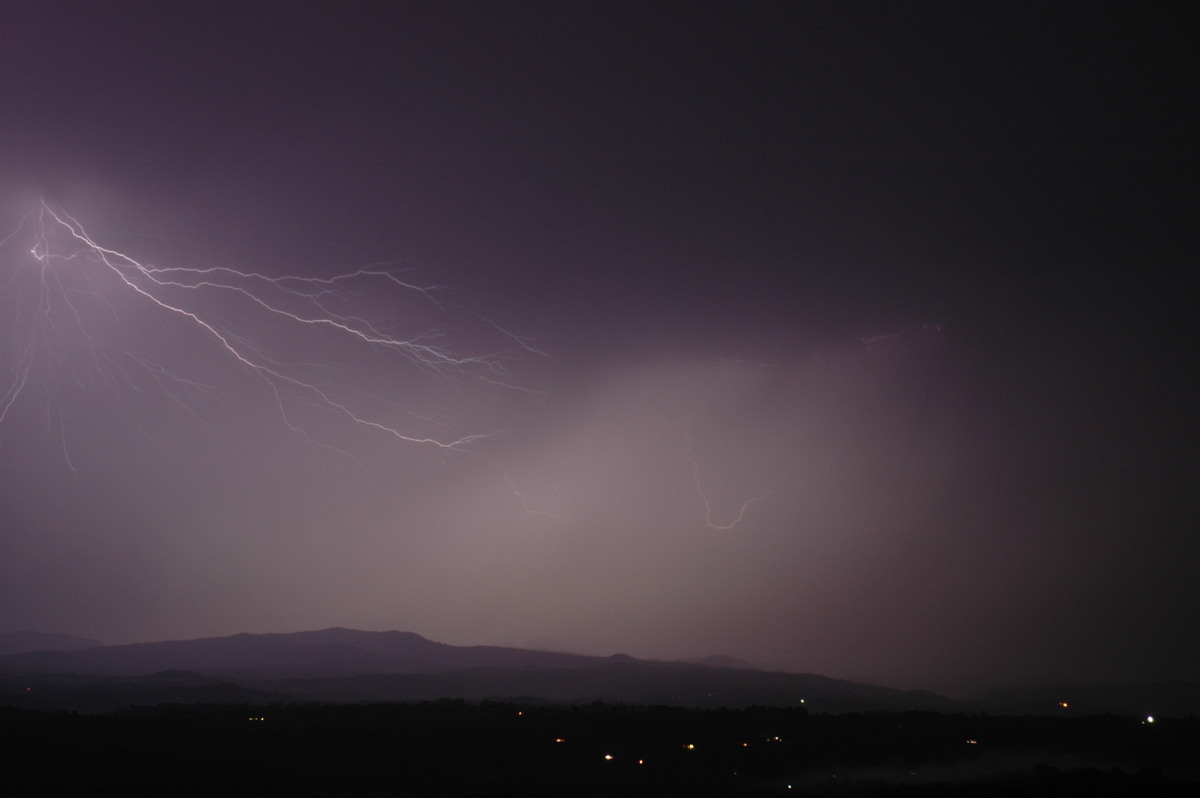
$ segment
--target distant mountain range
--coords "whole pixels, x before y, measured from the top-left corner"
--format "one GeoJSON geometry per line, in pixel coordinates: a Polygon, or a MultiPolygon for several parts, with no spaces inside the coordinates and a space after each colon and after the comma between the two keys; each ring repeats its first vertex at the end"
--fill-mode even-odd
{"type": "Polygon", "coordinates": [[[98,647],[102,645],[99,641],[71,636],[66,634],[50,634],[31,631],[20,631],[0,634],[0,656],[19,653],[47,650],[58,651],[70,651],[98,647]]]}
{"type": "Polygon", "coordinates": [[[101,675],[141,676],[167,670],[183,670],[241,678],[306,678],[347,676],[367,674],[422,674],[474,668],[500,667],[515,668],[585,668],[595,657],[490,646],[453,646],[435,642],[410,632],[366,632],[342,628],[332,628],[316,631],[287,634],[239,634],[234,636],[57,650],[38,650],[13,653],[0,659],[0,673],[15,668],[28,673],[85,673],[101,675]]]}
{"type": "Polygon", "coordinates": [[[411,701],[447,698],[574,702],[601,701],[698,707],[803,706],[815,713],[911,709],[945,712],[1000,712],[1010,714],[1200,714],[1200,685],[1180,683],[1126,687],[1005,691],[978,702],[963,702],[922,691],[904,691],[819,676],[758,670],[738,660],[720,656],[685,662],[650,661],[619,654],[601,657],[493,646],[457,646],[434,642],[412,632],[372,632],[332,628],[291,634],[249,634],[189,640],[106,646],[85,639],[28,632],[0,635],[0,705],[103,711],[127,706],[172,703],[225,703],[411,701]]]}
{"type": "Polygon", "coordinates": [[[455,646],[431,641],[412,632],[371,632],[332,628],[291,634],[261,634],[109,646],[80,647],[69,637],[24,638],[30,642],[59,643],[61,647],[13,652],[17,642],[11,640],[0,659],[0,703],[34,706],[74,704],[90,708],[146,702],[159,695],[209,696],[231,701],[293,700],[334,702],[428,700],[443,698],[656,703],[689,706],[803,705],[819,712],[909,708],[951,710],[956,702],[921,690],[908,692],[809,675],[756,670],[732,658],[716,657],[694,662],[659,662],[619,655],[601,657],[493,646],[455,646]]]}

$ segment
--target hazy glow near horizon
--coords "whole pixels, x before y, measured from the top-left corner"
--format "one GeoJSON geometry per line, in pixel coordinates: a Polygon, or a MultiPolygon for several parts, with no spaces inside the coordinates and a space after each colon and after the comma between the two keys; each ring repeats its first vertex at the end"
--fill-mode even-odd
{"type": "Polygon", "coordinates": [[[1177,66],[1194,49],[1171,14],[1131,7],[1082,19],[1025,7],[1000,16],[969,3],[866,11],[838,4],[602,5],[321,5],[281,16],[269,3],[235,14],[215,4],[43,3],[6,7],[0,62],[0,107],[11,108],[0,137],[0,629],[71,633],[112,643],[341,627],[414,631],[432,640],[674,659],[724,654],[759,665],[953,694],[1010,682],[1049,684],[1048,703],[1084,684],[1186,679],[1200,670],[1196,456],[1189,298],[1175,280],[1196,262],[1186,153],[1196,140],[1177,66]]]}
{"type": "MultiPolygon", "coordinates": [[[[833,518],[847,499],[853,459],[881,444],[873,415],[887,405],[869,397],[903,372],[914,348],[928,358],[927,328],[903,332],[907,347],[881,354],[850,343],[790,367],[697,357],[621,365],[570,411],[576,418],[552,434],[527,420],[546,395],[539,385],[520,385],[512,369],[543,359],[526,345],[474,357],[452,354],[443,342],[452,331],[396,337],[367,312],[395,306],[354,290],[356,280],[398,289],[406,307],[415,302],[424,321],[447,309],[431,290],[373,268],[327,277],[272,276],[222,267],[149,266],[92,238],[69,213],[39,201],[0,245],[6,285],[4,317],[14,334],[0,422],[13,445],[42,448],[34,458],[48,479],[101,480],[115,471],[145,491],[144,503],[175,538],[179,527],[197,528],[188,555],[171,563],[184,576],[203,572],[193,557],[213,545],[230,545],[221,527],[237,524],[243,545],[277,547],[287,560],[297,543],[318,548],[351,539],[367,557],[343,561],[344,577],[382,586],[387,562],[409,575],[399,593],[444,589],[437,581],[414,585],[405,553],[410,547],[491,595],[505,595],[521,609],[521,620],[493,621],[468,634],[521,635],[532,619],[550,617],[551,646],[596,651],[588,640],[564,632],[610,581],[621,586],[610,611],[637,606],[644,617],[689,608],[731,622],[730,610],[760,615],[776,598],[740,595],[742,578],[759,567],[757,546],[776,546],[790,519],[833,518]],[[204,530],[194,526],[199,506],[178,496],[180,483],[208,494],[216,482],[228,496],[205,510],[222,519],[204,530]],[[476,394],[458,421],[441,411],[414,412],[406,397],[414,393],[437,406],[446,391],[476,394]],[[194,456],[172,456],[178,437],[206,439],[194,456]],[[351,406],[355,400],[421,431],[411,433],[351,406]],[[476,417],[498,424],[490,435],[459,434],[457,423],[481,428],[476,417]],[[447,452],[453,459],[381,443],[388,438],[447,452]],[[311,484],[296,500],[279,500],[278,489],[311,484]],[[391,532],[407,519],[418,519],[402,539],[391,532]],[[37,433],[27,420],[39,415],[51,422],[37,433]],[[739,540],[743,534],[766,535],[772,542],[739,540]],[[293,530],[289,541],[277,537],[281,525],[293,530]],[[508,403],[509,420],[490,406],[508,403]],[[515,597],[505,585],[525,585],[515,597]]],[[[257,603],[293,580],[289,573],[260,573],[241,559],[223,572],[257,603]]],[[[801,561],[821,562],[824,534],[816,532],[808,545],[791,544],[801,561]]],[[[888,507],[923,501],[915,484],[885,499],[888,507]]],[[[129,545],[171,547],[148,530],[126,541],[129,545]]],[[[788,570],[758,571],[765,584],[789,582],[788,570]]],[[[434,611],[432,635],[450,619],[434,611]]],[[[618,633],[602,645],[628,649],[618,633]]],[[[923,468],[944,469],[940,453],[923,468]]],[[[101,511],[120,518],[121,501],[101,511]]],[[[685,636],[674,645],[702,651],[685,636]]]]}

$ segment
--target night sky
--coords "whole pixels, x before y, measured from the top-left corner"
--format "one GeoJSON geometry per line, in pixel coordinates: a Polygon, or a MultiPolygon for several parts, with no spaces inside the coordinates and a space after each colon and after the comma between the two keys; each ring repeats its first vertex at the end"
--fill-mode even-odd
{"type": "Polygon", "coordinates": [[[110,3],[1,1],[0,22],[0,480],[0,629],[66,632],[114,643],[341,626],[414,631],[435,640],[672,659],[723,653],[763,666],[963,695],[1004,684],[1152,681],[1200,674],[1195,318],[1196,96],[1193,26],[1170,5],[918,3],[110,3]],[[125,260],[111,268],[60,220],[125,260]]]}

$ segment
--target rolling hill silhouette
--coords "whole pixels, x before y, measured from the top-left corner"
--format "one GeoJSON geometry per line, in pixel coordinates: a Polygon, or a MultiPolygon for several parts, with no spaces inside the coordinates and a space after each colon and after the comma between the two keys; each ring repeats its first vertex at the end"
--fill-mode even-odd
{"type": "Polygon", "coordinates": [[[0,693],[8,693],[9,703],[26,704],[32,691],[18,685],[38,682],[40,694],[67,686],[78,696],[89,684],[103,687],[109,694],[142,690],[150,680],[169,693],[172,686],[195,693],[201,686],[219,684],[246,691],[253,699],[332,701],[336,702],[514,698],[560,701],[611,701],[692,706],[803,705],[820,712],[888,708],[953,709],[955,701],[921,691],[903,691],[810,675],[753,670],[725,657],[703,662],[667,662],[642,660],[624,655],[601,657],[494,646],[457,646],[434,642],[412,632],[369,632],[338,628],[288,634],[241,634],[225,637],[93,647],[68,651],[29,651],[0,656],[0,693]]]}

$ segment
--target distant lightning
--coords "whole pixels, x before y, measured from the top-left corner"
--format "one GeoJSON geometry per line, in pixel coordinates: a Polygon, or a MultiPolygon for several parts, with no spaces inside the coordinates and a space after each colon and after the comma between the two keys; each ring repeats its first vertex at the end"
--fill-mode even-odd
{"type": "Polygon", "coordinates": [[[937,333],[942,333],[942,325],[938,323],[927,322],[922,324],[916,325],[892,332],[878,334],[870,336],[863,335],[860,339],[869,354],[874,357],[878,354],[872,346],[878,343],[924,331],[931,331],[937,333]]]}
{"type": "MultiPolygon", "coordinates": [[[[385,269],[370,267],[330,277],[273,276],[225,267],[153,267],[94,241],[79,221],[61,209],[42,200],[24,215],[14,231],[0,239],[0,407],[0,429],[21,399],[36,390],[47,397],[47,417],[57,414],[67,463],[74,468],[66,449],[67,427],[54,397],[54,386],[67,380],[81,387],[86,381],[78,366],[63,375],[65,344],[80,344],[89,364],[87,370],[110,385],[125,384],[143,392],[132,375],[154,386],[173,403],[190,411],[186,397],[216,389],[99,334],[96,313],[128,335],[148,336],[159,331],[129,324],[127,307],[131,301],[192,327],[227,364],[256,379],[271,398],[285,427],[308,438],[294,414],[296,408],[319,409],[355,425],[408,443],[461,452],[488,433],[450,433],[443,437],[416,432],[372,415],[336,394],[339,387],[308,377],[304,367],[272,354],[273,348],[250,331],[266,321],[295,331],[318,331],[323,341],[338,340],[363,350],[397,357],[430,376],[440,378],[468,375],[508,388],[518,387],[499,356],[458,356],[439,343],[432,333],[400,338],[359,314],[346,309],[354,284],[408,293],[435,309],[445,309],[432,288],[414,284],[385,269]],[[230,301],[243,303],[235,312],[230,301]]],[[[528,342],[488,320],[489,324],[528,351],[537,352],[528,342]]],[[[409,410],[410,416],[428,424],[438,422],[409,410]]]]}
{"type": "Polygon", "coordinates": [[[711,529],[724,531],[735,529],[743,520],[749,507],[768,498],[774,491],[768,491],[760,495],[749,498],[742,503],[735,517],[726,523],[721,523],[714,520],[714,512],[709,498],[704,488],[699,465],[694,455],[694,446],[691,436],[691,419],[689,418],[685,428],[685,450],[684,455],[690,467],[693,479],[693,486],[704,507],[706,525],[711,529]]]}
{"type": "Polygon", "coordinates": [[[527,515],[543,517],[563,522],[570,524],[573,523],[570,519],[560,514],[555,510],[548,510],[536,508],[531,506],[527,498],[523,492],[519,490],[508,474],[502,471],[502,476],[512,493],[519,501],[524,511],[527,515]]]}

